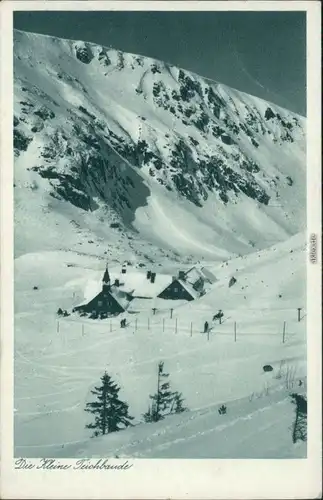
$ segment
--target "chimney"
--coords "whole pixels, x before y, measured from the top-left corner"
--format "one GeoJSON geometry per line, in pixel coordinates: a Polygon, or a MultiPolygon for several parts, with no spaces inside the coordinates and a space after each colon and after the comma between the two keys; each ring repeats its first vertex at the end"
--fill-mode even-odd
{"type": "Polygon", "coordinates": [[[178,276],[179,279],[185,281],[185,271],[179,271],[178,276]]]}
{"type": "Polygon", "coordinates": [[[151,271],[149,270],[148,269],[147,274],[146,276],[149,281],[151,278],[151,271]]]}
{"type": "Polygon", "coordinates": [[[150,279],[151,283],[154,283],[155,282],[156,274],[157,273],[151,273],[150,279]]]}

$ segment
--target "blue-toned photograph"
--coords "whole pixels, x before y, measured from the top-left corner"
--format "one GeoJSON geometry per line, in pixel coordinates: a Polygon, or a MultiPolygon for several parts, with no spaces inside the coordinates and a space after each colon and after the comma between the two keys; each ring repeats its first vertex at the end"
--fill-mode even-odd
{"type": "Polygon", "coordinates": [[[13,138],[14,160],[14,457],[52,459],[76,458],[84,469],[88,459],[97,458],[103,469],[106,458],[203,459],[294,459],[307,457],[306,240],[306,11],[42,11],[15,11],[13,36],[14,80],[13,138]]]}

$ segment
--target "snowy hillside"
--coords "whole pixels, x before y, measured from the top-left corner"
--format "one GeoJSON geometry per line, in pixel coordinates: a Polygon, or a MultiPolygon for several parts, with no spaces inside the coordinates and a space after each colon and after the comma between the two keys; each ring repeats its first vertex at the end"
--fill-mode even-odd
{"type": "MultiPolygon", "coordinates": [[[[171,318],[169,309],[162,309],[153,314],[149,306],[138,315],[127,315],[128,327],[120,329],[120,319],[90,320],[73,315],[58,320],[55,313],[58,306],[68,309],[83,299],[89,285],[104,273],[104,262],[96,258],[64,252],[41,252],[16,258],[15,271],[20,278],[16,284],[15,356],[15,456],[87,457],[108,456],[211,458],[289,458],[306,456],[305,443],[292,444],[291,433],[295,412],[290,396],[291,392],[305,393],[306,389],[305,281],[306,277],[304,235],[298,235],[290,240],[263,251],[211,267],[218,280],[209,293],[200,299],[175,307],[171,318]],[[135,427],[103,438],[93,438],[84,425],[89,421],[84,409],[91,396],[90,391],[98,382],[105,369],[121,387],[122,396],[129,404],[131,413],[135,418],[135,427]],[[171,387],[183,393],[189,411],[154,424],[142,424],[142,415],[147,409],[150,394],[155,391],[157,363],[162,360],[170,376],[171,387]],[[224,310],[222,325],[212,322],[212,317],[219,308],[224,310]],[[202,332],[205,319],[210,322],[211,328],[208,336],[202,332]],[[227,415],[219,415],[218,409],[224,403],[227,407],[227,415]],[[272,372],[264,373],[263,368],[268,363],[274,368],[272,372]],[[231,288],[227,284],[233,275],[237,281],[231,288]],[[302,307],[300,322],[297,315],[297,307],[302,307]]],[[[111,274],[120,270],[116,265],[111,274]]],[[[143,273],[139,268],[131,272],[143,273]]]]}
{"type": "Polygon", "coordinates": [[[108,255],[122,252],[143,257],[148,244],[157,257],[176,254],[217,260],[252,252],[254,248],[265,248],[296,233],[305,228],[305,119],[275,105],[159,61],[84,42],[69,41],[47,36],[14,31],[14,67],[15,89],[14,118],[16,252],[20,256],[28,247],[31,251],[71,249],[102,256],[102,241],[108,255]],[[46,238],[38,237],[46,228],[46,238]]]}

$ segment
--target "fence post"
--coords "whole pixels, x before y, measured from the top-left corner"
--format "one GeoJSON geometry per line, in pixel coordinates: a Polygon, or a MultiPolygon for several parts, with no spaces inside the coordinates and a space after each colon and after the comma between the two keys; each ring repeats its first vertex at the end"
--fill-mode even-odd
{"type": "Polygon", "coordinates": [[[234,340],[236,343],[237,338],[237,334],[236,321],[234,323],[234,340]]]}
{"type": "Polygon", "coordinates": [[[177,333],[177,317],[175,320],[175,333],[177,333]]]}
{"type": "Polygon", "coordinates": [[[150,329],[150,325],[149,316],[147,322],[148,327],[148,331],[150,329]]]}
{"type": "Polygon", "coordinates": [[[135,331],[137,331],[137,324],[138,318],[135,318],[135,331]]]}
{"type": "Polygon", "coordinates": [[[163,333],[165,330],[165,318],[163,318],[163,333]]]}
{"type": "Polygon", "coordinates": [[[207,339],[209,342],[209,338],[210,330],[208,327],[207,332],[207,339]]]}
{"type": "Polygon", "coordinates": [[[300,322],[300,317],[301,309],[303,308],[297,308],[298,314],[298,322],[300,322]]]}
{"type": "Polygon", "coordinates": [[[112,332],[112,321],[110,318],[110,332],[112,332]]]}
{"type": "Polygon", "coordinates": [[[286,321],[284,321],[283,328],[283,343],[285,343],[286,326],[286,321]]]}
{"type": "Polygon", "coordinates": [[[173,310],[171,307],[170,312],[170,318],[172,318],[173,314],[173,310]]]}
{"type": "Polygon", "coordinates": [[[57,320],[57,333],[58,333],[60,329],[59,320],[57,320]]]}
{"type": "Polygon", "coordinates": [[[82,324],[82,336],[84,336],[84,324],[82,324]]]}
{"type": "Polygon", "coordinates": [[[192,338],[192,321],[190,324],[190,335],[192,338]]]}

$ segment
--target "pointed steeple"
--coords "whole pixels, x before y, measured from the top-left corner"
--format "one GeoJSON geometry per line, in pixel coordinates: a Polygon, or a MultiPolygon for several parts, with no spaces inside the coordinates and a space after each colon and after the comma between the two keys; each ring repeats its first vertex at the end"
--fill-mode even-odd
{"type": "Polygon", "coordinates": [[[108,265],[107,264],[106,269],[102,280],[103,284],[103,288],[107,288],[109,289],[111,284],[110,279],[110,277],[108,269],[108,265]]]}

